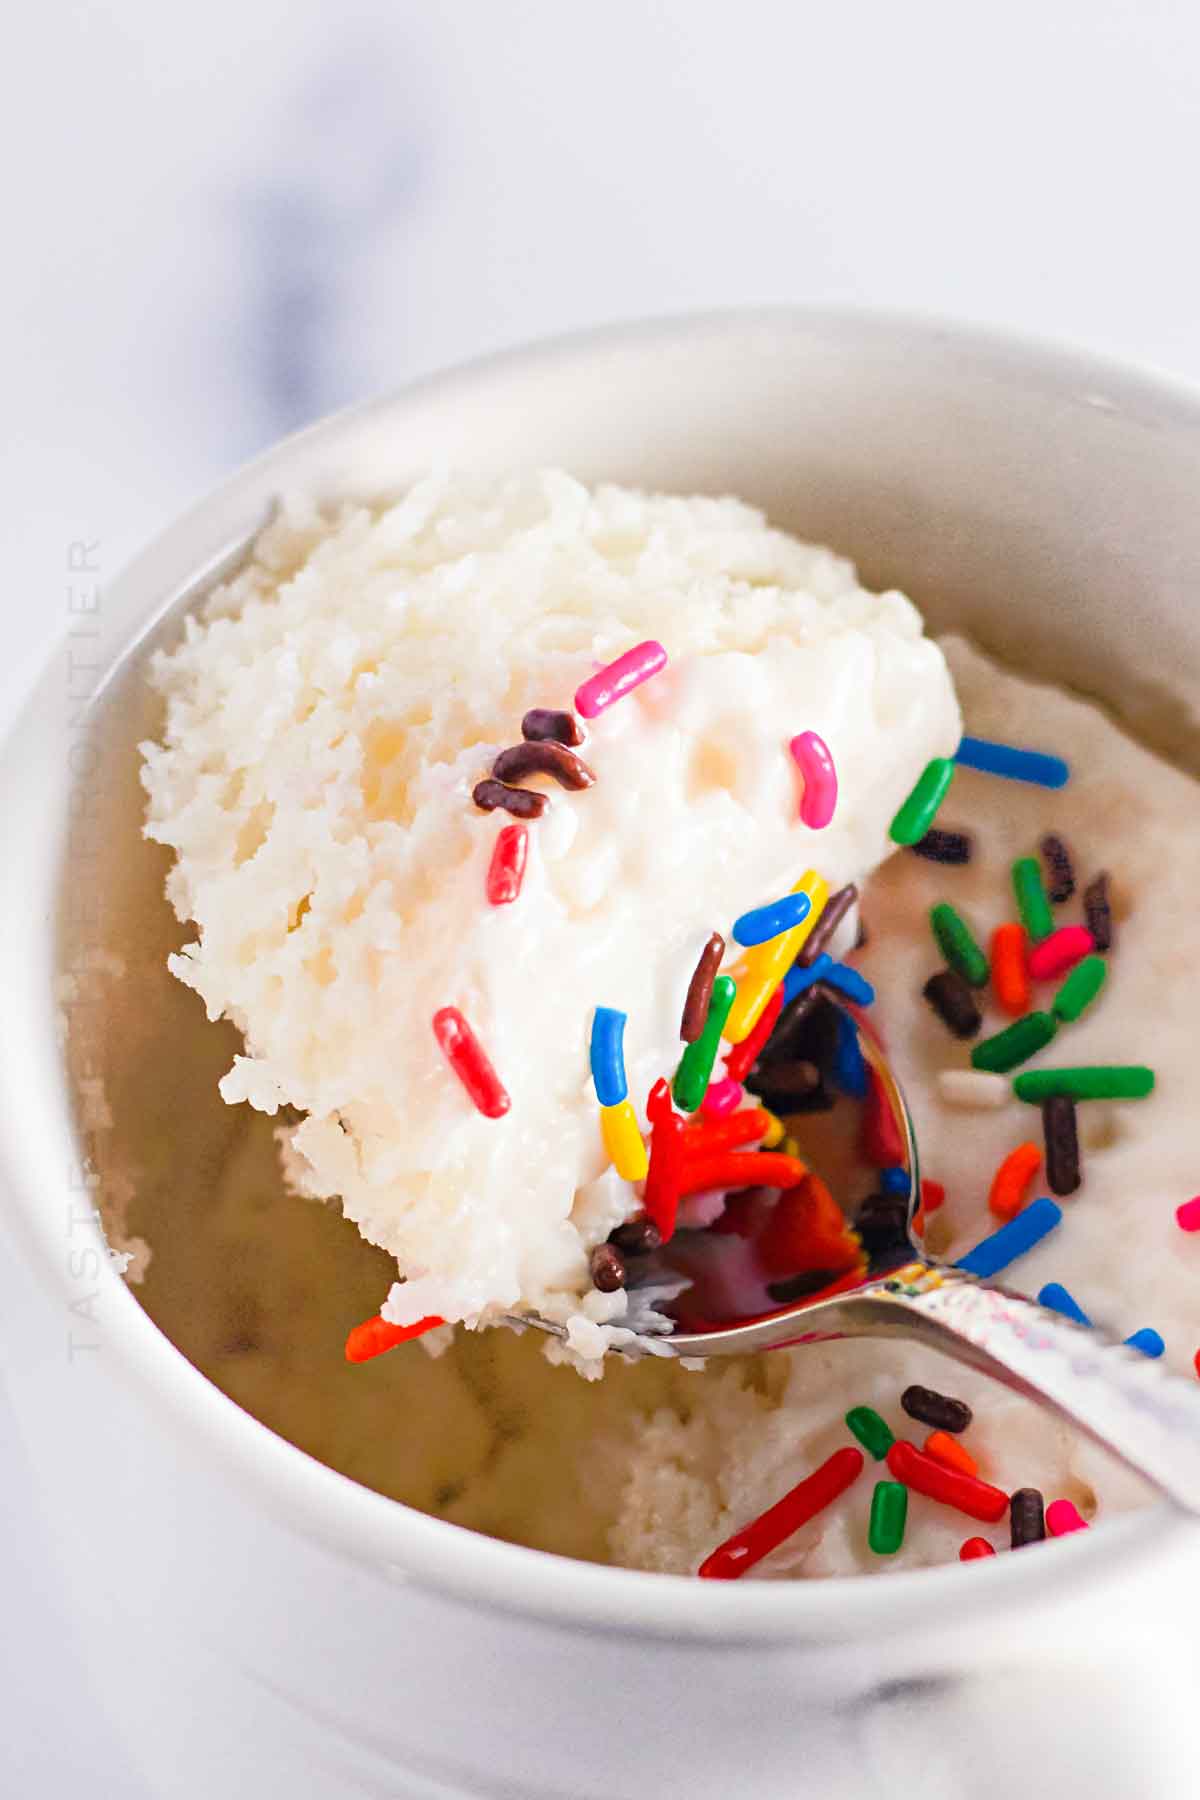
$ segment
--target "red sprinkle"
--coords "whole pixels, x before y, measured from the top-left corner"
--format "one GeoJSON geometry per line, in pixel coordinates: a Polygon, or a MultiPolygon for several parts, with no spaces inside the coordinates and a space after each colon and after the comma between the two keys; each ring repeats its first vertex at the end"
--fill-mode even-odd
{"type": "Polygon", "coordinates": [[[860,1449],[848,1447],[836,1451],[823,1464],[742,1530],[727,1539],[708,1556],[696,1571],[701,1578],[730,1580],[740,1577],[846,1491],[861,1473],[865,1459],[860,1449]]]}
{"type": "Polygon", "coordinates": [[[700,1192],[740,1189],[749,1186],[763,1186],[787,1189],[796,1186],[807,1173],[806,1165],[797,1158],[778,1152],[735,1151],[691,1154],[685,1157],[680,1192],[681,1199],[700,1192]]]}
{"type": "Polygon", "coordinates": [[[973,1537],[964,1541],[959,1550],[959,1560],[963,1562],[993,1556],[995,1552],[993,1546],[986,1540],[981,1537],[973,1537]]]}
{"type": "Polygon", "coordinates": [[[912,1220],[913,1231],[920,1237],[926,1229],[928,1215],[941,1207],[945,1200],[945,1189],[940,1183],[922,1179],[920,1186],[920,1198],[912,1220]]]}
{"type": "Polygon", "coordinates": [[[984,1522],[995,1523],[1008,1515],[1009,1495],[991,1485],[940,1464],[905,1439],[894,1442],[887,1454],[887,1464],[894,1478],[918,1493],[953,1507],[984,1522]]]}
{"type": "Polygon", "coordinates": [[[473,1031],[457,1007],[444,1007],[435,1014],[432,1022],[434,1034],[445,1057],[479,1111],[486,1117],[499,1118],[510,1110],[511,1100],[473,1031]]]}
{"type": "Polygon", "coordinates": [[[489,865],[486,890],[489,903],[495,906],[512,903],[521,892],[527,863],[529,834],[525,824],[512,824],[502,828],[497,837],[489,865]]]}
{"type": "Polygon", "coordinates": [[[810,1171],[795,1187],[782,1192],[767,1218],[757,1240],[757,1257],[763,1269],[774,1278],[821,1270],[837,1275],[863,1265],[860,1244],[849,1228],[845,1217],[826,1184],[810,1171]]]}
{"type": "Polygon", "coordinates": [[[675,1232],[684,1164],[685,1118],[672,1107],[669,1083],[660,1079],[653,1087],[647,1102],[647,1114],[652,1123],[648,1169],[643,1192],[643,1205],[646,1215],[657,1228],[665,1244],[675,1232]]]}
{"type": "Polygon", "coordinates": [[[783,1007],[784,999],[782,982],[768,1000],[756,1025],[744,1040],[728,1049],[725,1054],[725,1071],[729,1078],[740,1083],[745,1079],[773,1031],[783,1007]]]}
{"type": "Polygon", "coordinates": [[[1200,1231],[1200,1195],[1181,1204],[1176,1210],[1176,1220],[1182,1230],[1190,1233],[1200,1231]]]}
{"type": "Polygon", "coordinates": [[[904,1149],[898,1125],[880,1079],[874,1070],[869,1070],[869,1093],[862,1113],[861,1132],[861,1149],[864,1159],[875,1167],[886,1168],[904,1164],[904,1149]]]}
{"type": "Polygon", "coordinates": [[[920,1185],[920,1200],[926,1214],[937,1210],[945,1203],[945,1189],[942,1184],[933,1180],[922,1178],[920,1185]]]}
{"type": "Polygon", "coordinates": [[[410,1325],[400,1326],[385,1320],[378,1314],[352,1328],[345,1341],[345,1358],[352,1363],[360,1363],[371,1359],[444,1323],[440,1316],[427,1316],[410,1325]]]}
{"type": "Polygon", "coordinates": [[[1033,979],[1042,981],[1056,978],[1064,974],[1095,949],[1095,941],[1090,931],[1082,925],[1066,925],[1056,930],[1049,936],[1029,948],[1027,955],[1028,970],[1033,979]]]}
{"type": "Polygon", "coordinates": [[[717,1120],[704,1115],[693,1115],[685,1124],[684,1147],[688,1156],[704,1154],[760,1142],[770,1129],[771,1120],[765,1109],[754,1107],[733,1112],[717,1120]]]}

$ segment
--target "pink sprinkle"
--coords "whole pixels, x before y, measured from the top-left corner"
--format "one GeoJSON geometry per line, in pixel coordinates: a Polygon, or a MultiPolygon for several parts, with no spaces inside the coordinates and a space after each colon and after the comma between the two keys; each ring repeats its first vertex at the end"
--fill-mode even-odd
{"type": "Polygon", "coordinates": [[[1187,1232],[1200,1232],[1200,1195],[1178,1206],[1176,1210],[1176,1220],[1181,1229],[1187,1232]]]}
{"type": "Polygon", "coordinates": [[[602,668],[579,687],[575,695],[575,710],[585,718],[592,719],[661,670],[667,663],[667,653],[661,644],[654,640],[646,640],[602,668]]]}
{"type": "Polygon", "coordinates": [[[740,1083],[730,1077],[726,1077],[709,1085],[702,1102],[701,1110],[704,1115],[711,1117],[722,1117],[736,1109],[743,1096],[743,1089],[740,1083]]]}
{"type": "Polygon", "coordinates": [[[803,777],[803,792],[800,804],[800,818],[805,825],[813,829],[822,829],[829,824],[835,811],[838,794],[838,781],[832,754],[822,738],[816,732],[808,731],[791,738],[789,750],[803,777]]]}
{"type": "Polygon", "coordinates": [[[1095,942],[1090,931],[1082,925],[1068,925],[1060,928],[1039,943],[1031,946],[1027,954],[1028,972],[1034,980],[1049,980],[1064,974],[1095,949],[1095,942]]]}
{"type": "Polygon", "coordinates": [[[1082,1517],[1073,1503],[1064,1498],[1051,1502],[1045,1509],[1045,1524],[1052,1537],[1060,1537],[1077,1531],[1089,1529],[1088,1523],[1082,1517]]]}

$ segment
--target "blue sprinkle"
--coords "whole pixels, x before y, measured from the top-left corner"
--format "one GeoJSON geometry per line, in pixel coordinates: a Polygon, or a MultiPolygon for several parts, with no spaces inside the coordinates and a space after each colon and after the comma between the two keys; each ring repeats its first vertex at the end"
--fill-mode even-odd
{"type": "MultiPolygon", "coordinates": [[[[1089,1328],[1093,1322],[1078,1304],[1068,1290],[1059,1283],[1048,1283],[1037,1294],[1039,1304],[1089,1328]]],[[[1164,1341],[1159,1333],[1152,1328],[1142,1328],[1125,1339],[1124,1344],[1151,1358],[1161,1357],[1165,1349],[1164,1341]]]]}
{"type": "Polygon", "coordinates": [[[862,1100],[867,1097],[869,1082],[867,1066],[860,1047],[857,1029],[849,1015],[839,1012],[837,1016],[838,1035],[831,1071],[835,1085],[849,1097],[862,1100]]]}
{"type": "Polygon", "coordinates": [[[852,1002],[865,1007],[871,1005],[875,999],[875,989],[856,969],[842,963],[832,961],[822,977],[826,983],[852,1002]]]}
{"type": "Polygon", "coordinates": [[[1039,1197],[1033,1201],[1016,1217],[982,1240],[965,1256],[959,1259],[957,1266],[966,1272],[984,1279],[992,1278],[1032,1248],[1062,1221],[1062,1209],[1050,1197],[1039,1197]]]}
{"type": "Polygon", "coordinates": [[[1039,1304],[1083,1326],[1092,1326],[1092,1321],[1065,1287],[1056,1282],[1046,1284],[1039,1292],[1037,1298],[1039,1304]]]}
{"type": "Polygon", "coordinates": [[[825,977],[832,965],[832,960],[827,953],[821,953],[816,957],[811,965],[806,968],[794,964],[783,979],[784,1005],[825,977]]]}
{"type": "Polygon", "coordinates": [[[736,920],[732,928],[732,935],[735,942],[743,947],[751,947],[769,941],[803,922],[811,910],[811,900],[808,894],[802,892],[789,894],[776,901],[745,913],[736,920]]]}
{"type": "Polygon", "coordinates": [[[908,1197],[911,1193],[911,1177],[908,1171],[900,1166],[893,1166],[881,1170],[878,1178],[880,1192],[908,1197]]]}
{"type": "Polygon", "coordinates": [[[1067,763],[1059,757],[964,735],[954,759],[961,765],[988,773],[1053,789],[1061,788],[1068,782],[1070,770],[1067,763]]]}
{"type": "Polygon", "coordinates": [[[590,1045],[590,1065],[597,1098],[601,1106],[616,1106],[627,1098],[628,1091],[623,1052],[623,1035],[627,1017],[625,1013],[607,1007],[597,1006],[593,1018],[590,1045]]]}

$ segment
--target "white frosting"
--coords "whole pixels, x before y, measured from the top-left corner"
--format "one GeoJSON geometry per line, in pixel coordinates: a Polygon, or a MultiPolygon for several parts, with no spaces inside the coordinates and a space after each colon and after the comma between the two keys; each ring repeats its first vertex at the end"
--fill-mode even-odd
{"type": "Polygon", "coordinates": [[[834,886],[862,877],[888,853],[888,823],[930,757],[954,750],[960,721],[945,663],[905,597],[864,592],[843,560],[785,537],[736,500],[652,498],[548,475],[479,486],[431,478],[389,509],[348,508],[329,520],[295,503],[262,535],[252,560],[153,671],[168,704],[163,743],[144,745],[149,834],[177,851],[168,894],[198,934],[170,966],[246,1038],[221,1093],[270,1113],[286,1102],[308,1115],[291,1139],[307,1192],[338,1197],[365,1237],[394,1254],[401,1274],[385,1313],[400,1323],[432,1313],[474,1323],[527,1306],[569,1322],[571,1347],[594,1358],[622,1307],[589,1304],[586,1250],[638,1205],[635,1191],[606,1171],[586,1051],[592,1011],[600,1003],[628,1012],[625,1051],[631,1098],[641,1111],[649,1086],[677,1063],[682,996],[705,938],[817,867],[834,886]],[[553,788],[547,815],[533,823],[524,892],[511,907],[488,906],[484,875],[504,814],[483,815],[470,793],[531,706],[565,707],[593,668],[650,636],[667,646],[669,668],[592,723],[582,753],[597,781],[578,795],[553,788]],[[438,1051],[429,1021],[446,1004],[462,1008],[512,1098],[500,1121],[480,1116],[438,1051]],[[836,758],[841,797],[833,825],[818,834],[800,824],[790,736],[817,730],[836,758]]]}

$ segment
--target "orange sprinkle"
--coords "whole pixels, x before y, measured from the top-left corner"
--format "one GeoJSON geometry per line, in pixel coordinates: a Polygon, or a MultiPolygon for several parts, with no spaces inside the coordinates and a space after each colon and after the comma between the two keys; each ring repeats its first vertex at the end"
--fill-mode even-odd
{"type": "Polygon", "coordinates": [[[406,1326],[398,1326],[376,1315],[352,1329],[345,1340],[345,1360],[354,1363],[360,1363],[373,1358],[444,1323],[440,1316],[428,1316],[406,1326]]]}
{"type": "Polygon", "coordinates": [[[1002,1162],[993,1177],[989,1197],[989,1208],[994,1215],[1005,1220],[1014,1219],[1028,1196],[1028,1191],[1042,1163],[1042,1148],[1037,1143],[1030,1141],[1017,1146],[1002,1162]]]}
{"type": "Polygon", "coordinates": [[[680,1191],[681,1199],[696,1193],[718,1190],[734,1190],[751,1186],[763,1186],[787,1189],[796,1186],[807,1173],[806,1165],[797,1158],[779,1152],[721,1151],[716,1153],[688,1155],[685,1161],[680,1191]]]}
{"type": "Polygon", "coordinates": [[[1198,1349],[1195,1354],[1194,1361],[1194,1366],[1198,1377],[1200,1377],[1200,1349],[1198,1349]]]}
{"type": "Polygon", "coordinates": [[[1029,1009],[1032,998],[1026,963],[1027,935],[1023,925],[1016,923],[1006,923],[996,928],[991,938],[991,971],[994,994],[1000,1007],[1013,1018],[1022,1017],[1029,1009]]]}
{"type": "Polygon", "coordinates": [[[925,1439],[923,1447],[926,1454],[947,1467],[954,1468],[969,1476],[978,1477],[979,1467],[976,1461],[956,1437],[942,1430],[933,1430],[925,1439]]]}

